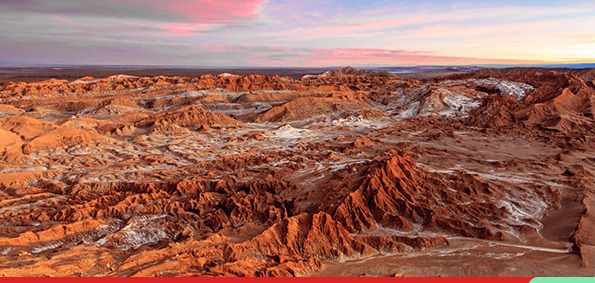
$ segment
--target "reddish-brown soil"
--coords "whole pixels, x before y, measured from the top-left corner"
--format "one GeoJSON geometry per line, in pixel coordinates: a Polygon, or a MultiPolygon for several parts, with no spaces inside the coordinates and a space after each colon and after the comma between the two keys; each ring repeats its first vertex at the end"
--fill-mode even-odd
{"type": "Polygon", "coordinates": [[[121,75],[100,78],[52,79],[40,82],[7,82],[0,85],[0,276],[395,276],[500,276],[595,275],[595,185],[594,70],[490,69],[421,81],[401,78],[389,73],[345,68],[299,79],[283,76],[215,74],[140,77],[121,75]]]}

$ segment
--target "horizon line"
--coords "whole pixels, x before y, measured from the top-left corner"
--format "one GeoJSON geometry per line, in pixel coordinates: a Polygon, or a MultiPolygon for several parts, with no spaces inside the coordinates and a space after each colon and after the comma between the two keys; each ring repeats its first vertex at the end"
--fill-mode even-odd
{"type": "Polygon", "coordinates": [[[163,65],[145,64],[141,65],[121,64],[39,64],[0,62],[0,68],[61,68],[76,67],[80,68],[89,67],[95,68],[99,67],[110,68],[148,68],[193,69],[314,69],[337,68],[351,67],[358,68],[405,68],[428,67],[459,67],[494,68],[513,68],[532,67],[555,68],[561,68],[574,66],[578,67],[583,66],[591,66],[586,68],[595,68],[595,62],[573,63],[555,63],[533,64],[420,64],[398,65],[339,65],[317,66],[227,66],[203,66],[181,65],[163,65]]]}

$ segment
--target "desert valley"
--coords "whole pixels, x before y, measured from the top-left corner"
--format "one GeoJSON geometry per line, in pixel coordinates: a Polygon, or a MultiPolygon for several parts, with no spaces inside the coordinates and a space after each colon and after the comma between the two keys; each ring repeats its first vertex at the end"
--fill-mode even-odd
{"type": "Polygon", "coordinates": [[[349,67],[300,76],[216,73],[193,76],[136,76],[125,74],[36,81],[5,81],[0,87],[0,276],[466,276],[526,276],[595,275],[595,125],[595,70],[523,68],[471,70],[416,79],[378,70],[369,71],[349,67]]]}

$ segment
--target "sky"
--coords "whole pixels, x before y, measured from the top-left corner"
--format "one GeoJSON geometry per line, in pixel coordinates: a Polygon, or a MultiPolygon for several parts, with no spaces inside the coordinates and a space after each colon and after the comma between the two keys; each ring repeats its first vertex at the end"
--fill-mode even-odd
{"type": "Polygon", "coordinates": [[[154,65],[208,67],[232,66],[243,67],[259,66],[266,67],[371,66],[527,64],[595,63],[595,0],[492,1],[398,1],[376,0],[354,1],[326,0],[229,0],[225,1],[209,0],[77,0],[0,0],[0,64],[137,65],[154,65]]]}

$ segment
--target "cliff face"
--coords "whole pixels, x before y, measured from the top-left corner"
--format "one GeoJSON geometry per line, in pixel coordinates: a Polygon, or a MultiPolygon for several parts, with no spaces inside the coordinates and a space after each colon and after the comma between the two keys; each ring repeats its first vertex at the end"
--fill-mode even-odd
{"type": "Polygon", "coordinates": [[[425,81],[407,80],[388,74],[346,68],[296,80],[277,76],[203,75],[199,77],[136,77],[120,75],[106,78],[85,77],[74,81],[51,80],[37,83],[8,83],[0,87],[0,276],[96,276],[228,275],[239,276],[299,276],[324,274],[338,263],[345,266],[342,275],[362,275],[351,268],[362,268],[376,276],[403,272],[395,263],[420,265],[405,269],[413,274],[430,262],[416,261],[419,256],[439,259],[444,268],[430,275],[465,275],[472,271],[460,269],[480,259],[501,275],[545,275],[544,270],[568,270],[589,275],[593,244],[588,232],[593,225],[593,107],[595,99],[592,71],[526,69],[486,70],[425,81]],[[522,270],[505,269],[510,260],[528,266],[522,270]],[[535,261],[544,262],[546,269],[534,269],[535,261]],[[375,265],[365,263],[391,258],[375,265]]]}

